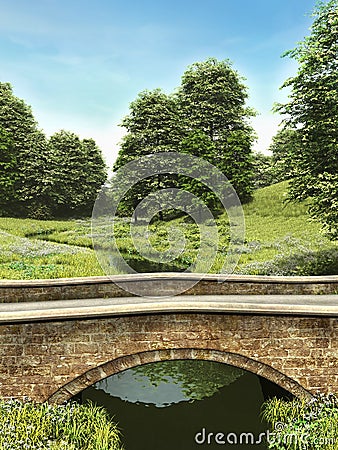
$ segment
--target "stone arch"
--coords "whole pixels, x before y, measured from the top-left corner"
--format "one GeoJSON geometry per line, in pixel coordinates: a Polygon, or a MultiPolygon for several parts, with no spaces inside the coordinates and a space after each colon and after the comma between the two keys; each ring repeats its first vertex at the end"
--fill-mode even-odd
{"type": "Polygon", "coordinates": [[[248,371],[263,377],[281,387],[295,396],[301,398],[311,398],[311,393],[309,392],[298,383],[270,366],[263,363],[239,354],[215,350],[193,348],[189,349],[164,349],[141,352],[120,357],[91,369],[68,383],[59,389],[48,398],[49,403],[56,403],[60,404],[68,400],[83,390],[97,382],[107,377],[131,368],[144,364],[170,360],[205,360],[218,362],[231,365],[248,371]]]}

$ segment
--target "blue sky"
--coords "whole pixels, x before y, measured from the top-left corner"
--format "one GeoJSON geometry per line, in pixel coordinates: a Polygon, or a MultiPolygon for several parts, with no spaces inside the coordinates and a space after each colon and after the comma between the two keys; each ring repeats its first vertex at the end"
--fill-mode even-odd
{"type": "Polygon", "coordinates": [[[123,130],[117,125],[128,112],[128,106],[141,90],[161,87],[167,94],[180,84],[180,79],[189,64],[211,57],[231,60],[234,67],[246,80],[250,96],[247,103],[261,113],[252,123],[259,137],[255,148],[262,151],[267,148],[281,118],[270,112],[274,102],[286,100],[287,92],[278,90],[284,80],[296,72],[297,64],[288,58],[280,58],[283,52],[292,48],[308,34],[312,20],[310,14],[315,4],[314,0],[189,0],[156,1],[152,0],[133,1],[101,0],[0,0],[0,82],[11,82],[15,94],[30,104],[41,128],[49,135],[63,128],[79,134],[82,138],[93,137],[102,149],[109,165],[114,162],[123,130]]]}

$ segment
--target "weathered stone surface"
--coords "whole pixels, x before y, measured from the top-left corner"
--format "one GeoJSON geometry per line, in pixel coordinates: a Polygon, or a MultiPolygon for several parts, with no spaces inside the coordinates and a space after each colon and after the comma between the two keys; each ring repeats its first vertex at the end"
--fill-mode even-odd
{"type": "Polygon", "coordinates": [[[232,364],[262,375],[300,396],[306,395],[306,390],[314,394],[318,389],[324,392],[338,392],[338,350],[337,319],[328,318],[235,314],[178,313],[174,314],[151,314],[78,320],[42,322],[0,325],[0,397],[20,397],[27,396],[38,401],[47,400],[62,402],[91,384],[109,375],[139,364],[169,359],[207,359],[232,364]]]}
{"type": "MultiPolygon", "coordinates": [[[[267,310],[248,314],[248,310],[183,311],[169,312],[165,310],[126,315],[119,313],[104,316],[76,318],[61,320],[40,320],[34,322],[6,323],[6,317],[0,325],[0,396],[21,398],[27,396],[38,401],[49,400],[55,402],[63,402],[86,387],[107,376],[140,364],[173,359],[206,359],[231,364],[256,373],[278,384],[298,396],[306,396],[319,390],[323,392],[338,392],[338,319],[330,314],[329,304],[323,304],[324,296],[318,296],[318,303],[326,315],[322,318],[314,313],[302,316],[292,310],[292,305],[286,305],[285,314],[271,310],[271,315],[267,310]]],[[[207,275],[193,287],[184,293],[197,302],[199,296],[221,295],[228,296],[240,294],[263,295],[267,300],[267,295],[283,295],[338,294],[338,277],[289,277],[221,276],[207,275]]],[[[28,302],[62,300],[85,299],[103,299],[124,297],[127,293],[107,276],[81,279],[18,281],[1,281],[0,286],[0,302],[5,309],[16,308],[15,302],[23,302],[29,307],[28,302]]],[[[119,277],[119,283],[139,283],[146,294],[168,292],[194,278],[194,274],[154,274],[131,277],[119,277]]],[[[338,300],[332,295],[332,302],[338,300]]],[[[311,299],[306,306],[312,306],[311,299]]]]}
{"type": "Polygon", "coordinates": [[[99,298],[124,297],[129,288],[137,284],[139,292],[143,295],[172,295],[173,290],[175,295],[179,286],[186,295],[198,295],[261,294],[281,294],[285,295],[302,294],[331,294],[338,293],[338,276],[308,277],[280,277],[236,275],[204,275],[199,282],[199,274],[174,273],[170,274],[157,273],[149,274],[107,277],[94,277],[67,279],[41,280],[8,280],[0,282],[0,303],[7,302],[21,302],[99,298]],[[197,284],[185,290],[185,286],[190,286],[195,279],[197,284]]]}

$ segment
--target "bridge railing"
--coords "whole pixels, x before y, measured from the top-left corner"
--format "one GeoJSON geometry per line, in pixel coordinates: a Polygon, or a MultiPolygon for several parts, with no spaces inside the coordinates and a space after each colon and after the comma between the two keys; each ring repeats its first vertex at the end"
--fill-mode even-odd
{"type": "Polygon", "coordinates": [[[113,298],[131,296],[136,284],[139,295],[144,296],[171,296],[179,292],[183,295],[301,295],[334,294],[338,293],[338,276],[320,276],[286,277],[246,275],[219,275],[209,274],[205,275],[186,273],[150,273],[146,274],[138,274],[95,277],[37,280],[0,280],[0,303],[7,303],[45,301],[100,298],[113,298]]]}
{"type": "Polygon", "coordinates": [[[58,320],[76,318],[101,317],[119,315],[183,312],[194,313],[204,312],[215,313],[276,315],[338,316],[338,276],[312,277],[282,277],[227,275],[206,275],[202,277],[194,274],[170,273],[153,273],[151,274],[123,275],[111,277],[98,277],[48,280],[7,280],[0,282],[0,323],[45,320],[58,320]],[[133,295],[135,284],[140,295],[133,295]],[[178,289],[181,294],[176,295],[178,289]]]}

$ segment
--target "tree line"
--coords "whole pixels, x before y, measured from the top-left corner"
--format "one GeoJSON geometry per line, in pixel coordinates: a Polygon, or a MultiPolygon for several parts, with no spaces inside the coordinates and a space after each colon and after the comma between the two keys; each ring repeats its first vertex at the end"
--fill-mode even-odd
{"type": "MultiPolygon", "coordinates": [[[[142,92],[130,106],[130,114],[121,122],[127,131],[114,167],[115,171],[127,162],[141,155],[173,150],[202,157],[220,169],[232,183],[242,201],[250,201],[253,190],[284,180],[289,180],[288,201],[310,200],[309,214],[321,221],[330,238],[338,238],[338,0],[330,0],[326,2],[318,2],[312,14],[313,20],[309,35],[293,49],[282,55],[295,59],[299,65],[297,75],[286,80],[282,88],[288,87],[291,92],[286,103],[274,105],[274,111],[282,115],[282,123],[269,148],[271,156],[252,152],[252,145],[255,135],[248,121],[256,113],[245,105],[247,90],[240,75],[232,68],[229,61],[218,61],[213,58],[191,65],[183,75],[181,84],[174,93],[167,95],[159,89],[142,92]]],[[[170,181],[162,176],[161,180],[147,180],[135,187],[121,205],[128,212],[136,205],[143,195],[161,187],[171,187],[170,181]]],[[[197,183],[175,180],[175,184],[182,185],[196,193],[214,210],[219,206],[213,195],[197,183]]]]}
{"type": "Polygon", "coordinates": [[[31,109],[25,102],[15,96],[10,83],[0,83],[0,216],[28,217],[45,219],[56,217],[72,217],[90,215],[97,194],[107,177],[107,169],[100,150],[93,139],[81,139],[75,134],[69,131],[62,130],[56,133],[48,139],[39,128],[31,109]]]}

